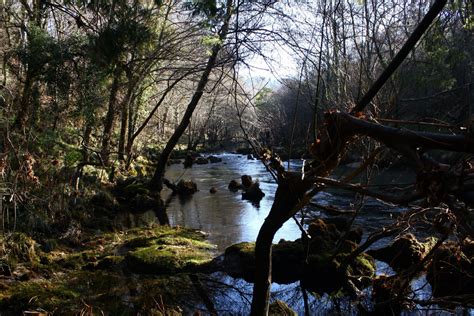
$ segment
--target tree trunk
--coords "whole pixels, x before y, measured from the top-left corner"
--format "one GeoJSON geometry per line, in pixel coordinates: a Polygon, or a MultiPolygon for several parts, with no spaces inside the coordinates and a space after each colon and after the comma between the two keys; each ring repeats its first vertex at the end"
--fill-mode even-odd
{"type": "Polygon", "coordinates": [[[127,129],[128,125],[129,117],[129,109],[134,100],[133,93],[136,85],[134,81],[129,82],[126,95],[121,105],[121,125],[119,141],[118,148],[118,157],[121,162],[125,161],[125,145],[127,137],[127,130],[130,134],[132,131],[127,129]]]}
{"type": "Polygon", "coordinates": [[[33,82],[31,75],[27,72],[22,94],[19,104],[19,110],[11,129],[18,130],[22,130],[25,126],[28,116],[30,100],[32,90],[33,82]]]}
{"type": "Polygon", "coordinates": [[[292,212],[310,186],[310,183],[301,180],[301,174],[293,174],[287,173],[285,178],[279,179],[279,184],[275,195],[275,199],[269,214],[260,230],[256,241],[255,254],[255,261],[256,267],[255,276],[255,280],[251,310],[251,315],[255,316],[268,315],[268,308],[270,293],[270,288],[272,280],[271,273],[272,268],[271,264],[272,258],[272,244],[273,238],[276,233],[287,220],[293,216],[292,212]]]}
{"type": "Polygon", "coordinates": [[[110,142],[117,110],[116,105],[117,94],[119,86],[121,70],[117,67],[115,71],[110,93],[109,97],[108,108],[104,124],[104,129],[102,141],[101,158],[104,165],[109,165],[110,146],[110,142]]]}
{"type": "Polygon", "coordinates": [[[161,191],[163,187],[163,179],[167,163],[172,151],[185,131],[188,126],[193,113],[201,98],[204,92],[204,90],[208,82],[211,71],[216,65],[218,54],[227,36],[230,21],[232,13],[232,0],[227,0],[226,7],[226,16],[219,34],[220,43],[213,46],[211,54],[207,62],[206,67],[199,81],[196,89],[191,100],[188,105],[184,115],[180,123],[167,143],[161,154],[154,174],[150,184],[150,189],[154,191],[161,191]]]}

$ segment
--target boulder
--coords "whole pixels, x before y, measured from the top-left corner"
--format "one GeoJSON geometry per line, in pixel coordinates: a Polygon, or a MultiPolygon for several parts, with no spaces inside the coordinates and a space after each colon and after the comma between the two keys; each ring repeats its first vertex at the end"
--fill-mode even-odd
{"type": "Polygon", "coordinates": [[[241,177],[242,185],[245,189],[246,188],[250,187],[253,183],[252,177],[249,175],[244,175],[242,176],[241,177]]]}
{"type": "MultiPolygon", "coordinates": [[[[370,285],[371,278],[375,275],[375,263],[372,257],[364,253],[358,256],[344,269],[339,269],[340,265],[349,254],[357,248],[357,244],[349,240],[344,240],[338,243],[341,236],[334,225],[326,223],[322,220],[318,220],[312,225],[311,230],[315,237],[311,238],[308,246],[300,239],[293,241],[282,240],[272,247],[272,280],[277,283],[287,284],[299,281],[309,290],[319,293],[331,293],[341,289],[345,291],[349,278],[355,286],[360,288],[370,285]]],[[[249,282],[253,282],[255,275],[255,243],[243,242],[228,247],[225,252],[223,262],[223,271],[234,277],[242,278],[249,282]]]]}
{"type": "Polygon", "coordinates": [[[217,193],[217,189],[215,187],[211,187],[209,191],[212,195],[213,194],[217,193]]]}
{"type": "Polygon", "coordinates": [[[387,263],[397,271],[400,271],[418,263],[422,260],[426,253],[431,249],[434,244],[433,238],[425,242],[420,242],[413,234],[406,234],[398,238],[390,245],[386,247],[374,250],[369,250],[367,253],[377,259],[387,263]]]}
{"type": "Polygon", "coordinates": [[[178,192],[177,193],[186,195],[190,195],[193,194],[198,191],[196,183],[191,180],[180,180],[177,185],[178,192]]]}
{"type": "Polygon", "coordinates": [[[242,194],[242,199],[248,200],[254,202],[259,202],[265,195],[259,186],[259,183],[253,181],[251,176],[249,175],[242,175],[241,178],[243,191],[242,194]]]}
{"type": "Polygon", "coordinates": [[[233,192],[237,192],[238,190],[242,188],[242,185],[236,180],[231,180],[228,186],[228,189],[233,192]]]}
{"type": "Polygon", "coordinates": [[[117,201],[113,195],[107,191],[101,191],[99,192],[98,192],[91,198],[90,203],[94,206],[100,207],[109,210],[113,210],[117,209],[118,205],[117,201]]]}
{"type": "Polygon", "coordinates": [[[123,247],[131,248],[125,256],[125,262],[128,269],[134,273],[147,274],[171,274],[189,271],[187,272],[197,271],[197,269],[209,263],[213,257],[211,251],[214,247],[203,240],[204,236],[200,236],[196,233],[181,232],[178,228],[173,234],[164,234],[150,238],[133,240],[123,247]]]}
{"type": "Polygon", "coordinates": [[[214,156],[213,157],[212,155],[208,157],[208,160],[212,163],[217,163],[222,162],[222,158],[221,158],[214,156]]]}
{"type": "Polygon", "coordinates": [[[183,162],[184,168],[191,168],[194,162],[194,158],[191,154],[187,154],[183,162]]]}
{"type": "Polygon", "coordinates": [[[248,154],[247,157],[248,160],[254,160],[254,158],[252,154],[248,154]]]}
{"type": "Polygon", "coordinates": [[[120,202],[127,202],[127,200],[132,199],[135,195],[140,194],[148,194],[149,190],[147,185],[147,181],[143,178],[137,177],[130,177],[123,179],[119,179],[114,187],[113,186],[112,192],[116,199],[120,202]]]}
{"type": "MultiPolygon", "coordinates": [[[[297,281],[302,277],[301,273],[304,261],[303,258],[305,253],[303,244],[301,242],[281,241],[272,247],[272,280],[277,283],[284,284],[289,284],[297,281]]],[[[229,247],[225,250],[224,259],[224,271],[233,277],[242,278],[248,282],[254,282],[255,278],[255,242],[242,242],[229,247]]]]}
{"type": "Polygon", "coordinates": [[[268,313],[269,315],[288,316],[297,316],[297,313],[290,308],[286,303],[279,300],[275,301],[269,305],[269,309],[268,313]]]}
{"type": "Polygon", "coordinates": [[[259,184],[257,181],[250,186],[248,187],[244,187],[242,194],[242,199],[247,200],[254,202],[259,202],[265,195],[265,193],[260,189],[259,184]]]}
{"type": "Polygon", "coordinates": [[[194,163],[198,164],[199,165],[208,164],[209,162],[209,160],[207,158],[203,157],[199,157],[195,159],[194,163]]]}
{"type": "Polygon", "coordinates": [[[158,196],[152,196],[148,194],[137,194],[133,199],[132,198],[128,204],[129,208],[129,210],[133,213],[141,213],[145,212],[149,210],[156,210],[164,208],[164,204],[160,197],[158,196]]]}
{"type": "Polygon", "coordinates": [[[427,270],[427,280],[431,285],[434,297],[453,296],[469,295],[474,293],[474,241],[467,237],[463,242],[459,243],[449,242],[435,250],[432,260],[427,270]]]}

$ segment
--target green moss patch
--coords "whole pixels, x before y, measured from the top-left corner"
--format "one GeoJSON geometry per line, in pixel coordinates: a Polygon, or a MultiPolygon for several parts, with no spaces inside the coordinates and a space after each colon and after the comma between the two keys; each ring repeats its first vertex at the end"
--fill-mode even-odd
{"type": "Polygon", "coordinates": [[[189,271],[203,264],[210,262],[212,258],[212,254],[209,250],[215,248],[202,240],[198,240],[191,238],[179,236],[173,236],[166,232],[163,235],[151,240],[148,240],[149,246],[138,248],[130,251],[126,256],[127,267],[133,272],[137,273],[168,274],[183,271],[189,271]]]}

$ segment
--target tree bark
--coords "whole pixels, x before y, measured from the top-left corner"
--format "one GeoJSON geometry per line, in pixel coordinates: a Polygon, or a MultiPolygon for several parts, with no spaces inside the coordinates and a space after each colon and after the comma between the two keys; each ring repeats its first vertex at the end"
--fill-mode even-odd
{"type": "Polygon", "coordinates": [[[32,75],[27,71],[25,83],[23,87],[22,95],[19,104],[19,110],[12,127],[13,130],[22,130],[25,126],[26,122],[28,118],[30,99],[32,90],[33,82],[32,75]]]}
{"type": "Polygon", "coordinates": [[[219,33],[219,43],[213,46],[212,51],[207,62],[206,67],[199,81],[192,98],[187,107],[184,115],[180,123],[166,145],[160,156],[156,169],[150,184],[150,189],[154,191],[161,191],[163,187],[163,179],[167,163],[172,151],[185,131],[188,126],[193,113],[203,94],[211,73],[216,64],[218,55],[223,43],[226,38],[228,33],[230,20],[232,15],[232,0],[227,0],[226,5],[226,15],[223,24],[219,33]]]}
{"type": "Polygon", "coordinates": [[[110,146],[110,142],[114,124],[117,110],[116,107],[117,91],[118,93],[120,79],[121,71],[119,67],[117,67],[114,73],[114,76],[110,92],[108,104],[108,109],[105,120],[104,124],[104,128],[102,142],[101,154],[102,160],[105,165],[109,165],[110,146]]]}
{"type": "Polygon", "coordinates": [[[255,275],[255,280],[251,310],[251,315],[255,316],[268,315],[268,309],[272,276],[272,267],[271,263],[272,259],[272,245],[273,237],[285,222],[293,216],[293,211],[311,185],[312,184],[301,179],[301,174],[297,173],[287,173],[279,180],[279,184],[275,195],[275,199],[269,214],[262,226],[257,237],[255,251],[255,262],[256,266],[255,275]]]}
{"type": "Polygon", "coordinates": [[[124,99],[121,104],[121,124],[119,141],[118,148],[118,157],[121,162],[125,161],[125,147],[127,136],[127,130],[130,134],[131,131],[126,128],[128,127],[129,113],[129,109],[134,100],[133,93],[136,86],[136,82],[131,78],[129,78],[129,84],[128,82],[127,92],[124,99]]]}

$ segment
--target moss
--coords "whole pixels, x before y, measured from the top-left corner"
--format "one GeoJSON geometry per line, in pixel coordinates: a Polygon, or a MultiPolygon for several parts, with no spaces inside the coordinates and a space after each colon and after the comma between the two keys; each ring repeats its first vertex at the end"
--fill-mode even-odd
{"type": "Polygon", "coordinates": [[[79,298],[80,294],[61,284],[57,284],[46,280],[35,280],[33,281],[21,282],[12,287],[8,293],[0,299],[0,306],[4,309],[13,309],[14,312],[20,313],[26,309],[36,309],[40,308],[49,311],[57,309],[59,305],[64,310],[69,310],[71,307],[69,303],[70,300],[74,300],[79,298]]]}
{"type": "MultiPolygon", "coordinates": [[[[7,315],[17,315],[26,310],[33,310],[41,308],[50,313],[71,315],[78,314],[87,306],[91,306],[93,312],[99,314],[103,312],[110,315],[135,315],[139,313],[148,314],[152,311],[166,310],[167,314],[179,314],[176,302],[180,300],[180,304],[190,298],[191,294],[182,294],[192,292],[194,288],[187,275],[183,274],[179,278],[175,275],[157,276],[157,273],[171,273],[185,271],[195,271],[212,258],[214,246],[205,242],[205,235],[201,232],[189,229],[165,227],[153,227],[90,236],[81,240],[80,249],[73,249],[65,245],[59,245],[53,250],[47,253],[41,253],[41,263],[35,269],[35,273],[31,274],[34,279],[23,281],[16,279],[4,284],[0,283],[0,310],[7,315]],[[149,271],[155,275],[130,276],[123,273],[122,269],[129,267],[131,257],[135,257],[154,268],[149,271]],[[157,265],[162,267],[160,272],[155,269],[157,265]],[[160,303],[162,298],[166,305],[160,303]],[[151,285],[145,287],[145,283],[151,285]]],[[[3,251],[12,250],[3,243],[3,251]]],[[[137,272],[145,272],[136,265],[137,272]]],[[[199,302],[199,297],[194,301],[199,302]]]]}
{"type": "Polygon", "coordinates": [[[253,257],[254,256],[255,248],[255,242],[242,242],[229,246],[225,251],[226,255],[228,253],[237,252],[243,255],[248,255],[253,257]]]}
{"type": "Polygon", "coordinates": [[[133,271],[139,273],[145,273],[162,274],[173,273],[193,268],[202,264],[209,262],[212,258],[210,254],[207,250],[211,249],[210,245],[197,241],[195,241],[181,237],[179,243],[173,241],[168,244],[165,240],[173,240],[164,238],[156,240],[154,245],[137,249],[128,253],[126,257],[128,267],[133,271]]]}
{"type": "Polygon", "coordinates": [[[269,315],[292,316],[297,315],[297,313],[290,308],[286,303],[279,300],[275,301],[269,305],[269,315]]]}
{"type": "Polygon", "coordinates": [[[37,251],[38,246],[36,242],[30,237],[23,233],[13,233],[7,235],[0,240],[0,257],[13,268],[17,263],[27,263],[33,266],[37,265],[40,261],[40,257],[38,256],[37,251]]]}
{"type": "Polygon", "coordinates": [[[143,194],[148,195],[149,193],[149,191],[144,184],[138,183],[134,183],[127,185],[124,189],[124,190],[127,196],[132,197],[138,194],[143,194]]]}
{"type": "Polygon", "coordinates": [[[376,268],[375,261],[370,255],[363,253],[355,258],[354,262],[349,266],[348,271],[351,277],[356,280],[355,283],[358,287],[365,287],[369,285],[373,277],[375,277],[376,268]]]}

